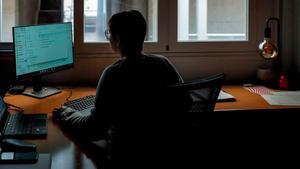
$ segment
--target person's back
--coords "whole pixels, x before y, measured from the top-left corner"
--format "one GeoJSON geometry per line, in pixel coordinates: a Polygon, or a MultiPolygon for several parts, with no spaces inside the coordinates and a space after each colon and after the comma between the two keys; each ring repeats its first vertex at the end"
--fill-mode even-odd
{"type": "Polygon", "coordinates": [[[90,116],[82,116],[77,113],[63,112],[59,118],[62,123],[86,140],[99,139],[99,138],[106,139],[108,144],[105,148],[108,154],[110,161],[113,165],[125,162],[132,167],[140,161],[153,162],[152,155],[156,152],[155,159],[161,159],[167,150],[170,128],[167,127],[170,125],[169,113],[174,113],[163,108],[168,101],[166,90],[168,86],[174,84],[182,82],[182,78],[168,59],[162,56],[142,54],[143,46],[147,26],[144,18],[139,11],[125,11],[112,16],[108,25],[109,30],[106,33],[107,38],[110,42],[112,49],[121,55],[121,59],[104,70],[98,83],[95,104],[95,109],[92,110],[90,116]]]}
{"type": "Polygon", "coordinates": [[[139,158],[144,160],[148,159],[147,155],[153,154],[153,152],[159,152],[164,141],[163,137],[167,135],[164,130],[164,125],[168,125],[169,115],[163,108],[167,100],[164,100],[164,91],[168,85],[178,83],[181,81],[180,77],[166,58],[162,56],[148,55],[144,55],[134,60],[128,60],[124,59],[117,62],[111,66],[106,70],[107,75],[107,79],[110,79],[111,84],[106,90],[109,96],[104,97],[107,104],[103,106],[99,109],[104,110],[106,105],[110,118],[113,119],[114,130],[111,138],[112,144],[112,154],[115,161],[126,160],[127,161],[139,158]],[[139,156],[134,158],[130,156],[134,155],[139,154],[139,156]]]}

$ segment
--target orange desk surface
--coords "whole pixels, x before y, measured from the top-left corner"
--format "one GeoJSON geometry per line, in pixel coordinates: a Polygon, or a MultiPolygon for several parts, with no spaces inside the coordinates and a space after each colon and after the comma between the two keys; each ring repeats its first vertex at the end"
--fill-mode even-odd
{"type": "Polygon", "coordinates": [[[73,88],[63,87],[61,93],[42,99],[38,99],[23,95],[9,95],[4,98],[6,102],[22,108],[27,112],[30,113],[44,113],[51,114],[54,108],[57,108],[61,106],[67,99],[71,100],[82,97],[88,95],[95,95],[95,91],[96,89],[92,87],[79,87],[73,88]]]}
{"type": "Polygon", "coordinates": [[[260,95],[253,93],[245,89],[241,86],[226,86],[226,85],[221,89],[230,94],[233,95],[236,99],[236,101],[232,102],[219,102],[216,104],[215,111],[233,111],[254,110],[272,110],[278,109],[276,110],[291,109],[300,109],[300,106],[272,106],[267,103],[260,95]]]}
{"type": "MultiPolygon", "coordinates": [[[[24,108],[26,112],[41,113],[46,113],[50,114],[54,108],[59,107],[64,103],[69,96],[71,96],[69,100],[75,99],[81,97],[92,94],[95,95],[95,87],[83,87],[67,88],[67,87],[62,89],[62,93],[48,97],[44,99],[37,99],[26,96],[21,95],[7,96],[5,97],[5,101],[11,104],[24,108]]],[[[248,91],[241,86],[224,86],[222,89],[236,98],[236,101],[232,102],[217,102],[215,109],[216,112],[221,111],[236,111],[251,110],[288,109],[300,109],[300,106],[272,106],[267,103],[260,95],[252,93],[248,91]]]]}

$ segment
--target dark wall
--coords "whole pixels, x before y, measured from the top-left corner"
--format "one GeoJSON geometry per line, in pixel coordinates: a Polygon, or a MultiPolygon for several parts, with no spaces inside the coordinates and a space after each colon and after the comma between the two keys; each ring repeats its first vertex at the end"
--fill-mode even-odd
{"type": "Polygon", "coordinates": [[[297,76],[299,79],[300,75],[300,41],[299,43],[300,37],[300,5],[300,1],[298,0],[293,0],[293,6],[295,13],[294,11],[294,16],[293,21],[294,25],[293,26],[295,31],[294,34],[296,35],[292,37],[294,37],[293,42],[294,49],[295,55],[295,63],[296,69],[295,67],[298,76],[297,76]]]}
{"type": "Polygon", "coordinates": [[[288,74],[290,82],[293,88],[298,88],[300,79],[300,41],[299,43],[300,37],[300,1],[298,0],[284,1],[282,0],[282,44],[281,48],[282,50],[282,54],[281,59],[282,57],[283,68],[284,72],[288,74]]]}
{"type": "Polygon", "coordinates": [[[5,53],[0,55],[0,94],[1,96],[13,82],[14,73],[13,69],[14,70],[13,62],[11,58],[12,58],[12,54],[9,54],[5,53]]]}

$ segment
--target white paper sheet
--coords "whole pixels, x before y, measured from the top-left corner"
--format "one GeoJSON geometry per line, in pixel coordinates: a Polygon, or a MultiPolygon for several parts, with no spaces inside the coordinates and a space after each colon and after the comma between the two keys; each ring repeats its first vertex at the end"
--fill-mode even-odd
{"type": "Polygon", "coordinates": [[[281,92],[277,92],[270,95],[262,95],[263,98],[271,105],[289,106],[300,106],[300,91],[299,93],[285,92],[286,93],[281,92]]]}
{"type": "Polygon", "coordinates": [[[228,101],[226,100],[230,101],[228,100],[234,101],[235,99],[236,98],[232,95],[222,90],[221,89],[218,97],[218,101],[228,101]]]}

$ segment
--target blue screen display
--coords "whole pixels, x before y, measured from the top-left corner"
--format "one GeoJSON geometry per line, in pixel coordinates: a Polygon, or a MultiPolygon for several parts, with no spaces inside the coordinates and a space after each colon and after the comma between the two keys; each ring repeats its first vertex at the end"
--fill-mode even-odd
{"type": "Polygon", "coordinates": [[[38,72],[40,73],[52,71],[56,68],[61,66],[68,65],[73,63],[73,56],[72,33],[72,23],[61,23],[59,24],[51,24],[45,25],[29,26],[15,27],[14,30],[15,59],[16,69],[16,74],[17,76],[29,74],[34,72],[38,72]]]}

